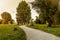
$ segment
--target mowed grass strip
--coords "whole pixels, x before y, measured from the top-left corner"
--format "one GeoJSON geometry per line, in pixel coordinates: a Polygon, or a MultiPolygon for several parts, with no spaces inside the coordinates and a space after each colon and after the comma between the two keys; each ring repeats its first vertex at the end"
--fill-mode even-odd
{"type": "Polygon", "coordinates": [[[32,26],[28,26],[32,28],[33,28],[44,31],[45,32],[47,32],[57,36],[60,37],[60,27],[56,26],[57,27],[48,27],[48,25],[46,24],[35,24],[32,26]]]}
{"type": "Polygon", "coordinates": [[[24,31],[20,28],[19,27],[18,25],[12,24],[0,24],[0,40],[26,40],[26,36],[24,31]]]}

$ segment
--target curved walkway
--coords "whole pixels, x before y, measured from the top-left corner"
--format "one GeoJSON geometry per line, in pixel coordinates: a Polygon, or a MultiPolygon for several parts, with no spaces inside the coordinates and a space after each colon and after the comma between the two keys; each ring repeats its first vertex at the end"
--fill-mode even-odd
{"type": "Polygon", "coordinates": [[[20,28],[22,28],[25,32],[27,36],[27,40],[60,40],[60,38],[57,37],[51,34],[43,32],[43,31],[38,30],[26,27],[27,26],[20,26],[20,28]]]}

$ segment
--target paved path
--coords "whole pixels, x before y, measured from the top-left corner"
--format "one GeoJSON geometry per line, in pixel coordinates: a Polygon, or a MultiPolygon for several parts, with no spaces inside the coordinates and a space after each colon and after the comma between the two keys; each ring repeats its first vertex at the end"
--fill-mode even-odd
{"type": "Polygon", "coordinates": [[[39,30],[34,29],[26,27],[27,26],[20,26],[25,32],[27,36],[27,40],[60,40],[60,38],[57,37],[51,34],[46,33],[39,30]]]}

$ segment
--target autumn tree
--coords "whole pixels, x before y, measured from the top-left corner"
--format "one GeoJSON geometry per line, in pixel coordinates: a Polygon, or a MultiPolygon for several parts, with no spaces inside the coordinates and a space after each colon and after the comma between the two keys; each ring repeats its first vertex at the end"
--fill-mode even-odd
{"type": "Polygon", "coordinates": [[[29,21],[31,18],[30,6],[24,1],[23,1],[21,2],[20,2],[17,8],[17,12],[16,16],[17,22],[18,24],[22,24],[29,23],[29,21]]]}
{"type": "Polygon", "coordinates": [[[2,19],[0,19],[0,24],[2,24],[2,19]]]}
{"type": "Polygon", "coordinates": [[[4,12],[1,14],[2,20],[3,25],[4,24],[8,24],[8,22],[12,19],[10,14],[8,12],[4,12]]]}

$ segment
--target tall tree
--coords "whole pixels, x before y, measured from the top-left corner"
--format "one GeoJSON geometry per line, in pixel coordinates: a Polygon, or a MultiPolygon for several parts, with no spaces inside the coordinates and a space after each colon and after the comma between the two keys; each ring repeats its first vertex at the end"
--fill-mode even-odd
{"type": "Polygon", "coordinates": [[[24,22],[24,24],[29,22],[29,21],[31,18],[31,14],[30,10],[31,12],[30,7],[25,1],[21,1],[23,2],[20,2],[17,8],[17,12],[16,17],[18,25],[19,24],[23,24],[24,22]]]}
{"type": "Polygon", "coordinates": [[[1,15],[2,19],[2,23],[7,24],[8,24],[8,22],[12,19],[10,14],[7,12],[3,12],[1,15]]]}
{"type": "Polygon", "coordinates": [[[41,19],[40,19],[42,22],[43,23],[46,21],[48,21],[50,27],[52,23],[53,18],[52,20],[51,17],[55,14],[58,9],[58,0],[36,0],[32,3],[33,7],[33,8],[38,9],[40,9],[40,14],[39,15],[41,19]]]}
{"type": "Polygon", "coordinates": [[[60,12],[59,9],[53,17],[55,19],[53,21],[55,22],[52,24],[59,25],[60,25],[60,12]]]}

